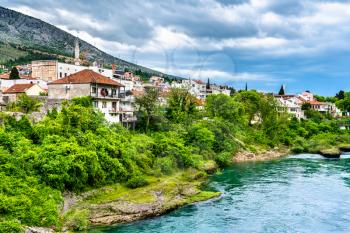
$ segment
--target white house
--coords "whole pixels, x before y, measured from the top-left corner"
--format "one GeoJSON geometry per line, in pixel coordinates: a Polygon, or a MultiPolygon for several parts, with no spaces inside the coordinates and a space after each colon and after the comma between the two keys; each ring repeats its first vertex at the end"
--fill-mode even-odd
{"type": "Polygon", "coordinates": [[[99,109],[105,116],[109,122],[123,122],[123,115],[124,113],[120,106],[121,99],[123,98],[124,86],[117,82],[111,79],[91,70],[85,69],[61,79],[48,83],[48,95],[49,99],[70,99],[77,97],[89,96],[93,98],[93,103],[94,107],[99,109]]]}

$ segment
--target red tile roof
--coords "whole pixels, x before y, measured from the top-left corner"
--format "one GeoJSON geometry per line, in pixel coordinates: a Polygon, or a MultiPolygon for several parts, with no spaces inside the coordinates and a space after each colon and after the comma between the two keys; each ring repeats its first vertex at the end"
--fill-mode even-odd
{"type": "Polygon", "coordinates": [[[0,74],[0,79],[9,79],[9,73],[3,73],[5,74],[0,74]]]}
{"type": "Polygon", "coordinates": [[[310,101],[308,102],[312,105],[325,105],[328,103],[322,102],[320,102],[316,100],[312,100],[314,101],[310,101]]]}
{"type": "Polygon", "coordinates": [[[35,85],[33,84],[15,84],[9,88],[5,91],[4,90],[4,94],[8,94],[23,93],[27,90],[33,86],[35,85]]]}
{"type": "Polygon", "coordinates": [[[203,84],[205,83],[201,80],[194,80],[194,82],[196,82],[198,84],[203,84]]]}
{"type": "Polygon", "coordinates": [[[93,83],[100,84],[123,87],[123,85],[107,77],[93,71],[91,70],[85,69],[83,70],[78,72],[70,75],[61,79],[56,80],[52,82],[48,83],[48,85],[57,84],[88,84],[93,83]]]}
{"type": "MultiPolygon", "coordinates": [[[[35,80],[38,78],[33,78],[29,75],[20,75],[20,79],[35,80]]],[[[0,74],[0,79],[9,79],[9,77],[10,73],[3,73],[5,74],[0,74]]]]}

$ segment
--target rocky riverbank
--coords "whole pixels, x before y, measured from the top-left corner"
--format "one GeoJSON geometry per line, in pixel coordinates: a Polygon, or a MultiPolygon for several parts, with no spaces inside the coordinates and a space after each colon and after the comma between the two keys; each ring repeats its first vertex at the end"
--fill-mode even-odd
{"type": "Polygon", "coordinates": [[[119,184],[102,188],[85,193],[74,198],[69,194],[65,199],[64,210],[66,218],[63,231],[72,230],[79,228],[76,224],[78,222],[76,218],[86,218],[88,227],[108,226],[116,224],[131,222],[149,217],[158,216],[185,205],[221,196],[219,192],[202,191],[202,185],[206,180],[206,174],[193,169],[189,169],[191,170],[167,177],[152,178],[149,185],[135,189],[129,189],[119,184]]]}
{"type": "Polygon", "coordinates": [[[287,155],[290,152],[289,149],[285,148],[277,148],[279,149],[274,149],[266,151],[258,152],[252,153],[254,152],[244,151],[240,151],[233,156],[233,162],[247,162],[262,161],[274,159],[287,155]]]}

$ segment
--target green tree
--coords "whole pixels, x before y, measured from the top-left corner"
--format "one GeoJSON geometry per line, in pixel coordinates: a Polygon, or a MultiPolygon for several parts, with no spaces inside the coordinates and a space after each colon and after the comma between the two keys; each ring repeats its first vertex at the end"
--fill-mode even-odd
{"type": "Polygon", "coordinates": [[[304,103],[303,102],[301,109],[304,111],[310,110],[311,108],[311,104],[308,102],[304,103]]]}
{"type": "Polygon", "coordinates": [[[150,88],[146,90],[144,95],[137,97],[136,96],[135,102],[138,107],[138,111],[145,117],[145,131],[148,132],[149,127],[150,123],[150,119],[155,115],[159,107],[159,90],[156,88],[150,88]]]}
{"type": "Polygon", "coordinates": [[[244,113],[244,108],[239,102],[235,101],[232,97],[222,94],[219,94],[215,95],[208,95],[206,99],[205,108],[205,109],[207,113],[210,117],[218,117],[222,119],[227,120],[231,122],[236,122],[243,123],[245,119],[244,117],[245,111],[244,113]]]}
{"type": "Polygon", "coordinates": [[[19,111],[28,114],[33,112],[38,111],[42,104],[37,98],[27,96],[26,94],[20,94],[17,99],[16,102],[11,103],[7,108],[11,111],[19,111]]]}
{"type": "Polygon", "coordinates": [[[278,94],[281,95],[285,95],[285,90],[283,85],[282,84],[278,94]]]}
{"type": "Polygon", "coordinates": [[[200,153],[204,150],[211,150],[215,141],[215,137],[213,133],[207,128],[203,127],[203,125],[199,124],[197,124],[193,126],[190,133],[190,140],[191,140],[193,145],[198,147],[200,149],[200,153]]]}
{"type": "Polygon", "coordinates": [[[167,101],[166,115],[168,119],[174,122],[178,123],[183,122],[190,117],[194,115],[197,111],[196,107],[197,105],[197,101],[196,97],[191,94],[187,89],[179,88],[172,88],[168,94],[167,101]]]}
{"type": "Polygon", "coordinates": [[[350,112],[350,92],[345,92],[344,94],[344,98],[342,99],[338,99],[340,100],[336,101],[336,106],[343,111],[348,112],[350,112]]]}
{"type": "Polygon", "coordinates": [[[19,73],[16,67],[14,67],[16,66],[12,67],[9,77],[9,79],[20,79],[19,73]]]}
{"type": "Polygon", "coordinates": [[[340,90],[336,95],[335,97],[339,100],[341,100],[345,98],[345,92],[342,90],[340,90]]]}

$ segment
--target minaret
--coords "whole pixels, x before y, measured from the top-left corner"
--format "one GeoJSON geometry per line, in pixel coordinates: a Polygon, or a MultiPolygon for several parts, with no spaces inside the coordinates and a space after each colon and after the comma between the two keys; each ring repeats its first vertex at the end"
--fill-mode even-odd
{"type": "Polygon", "coordinates": [[[76,37],[75,42],[75,56],[74,61],[75,65],[79,65],[78,66],[80,65],[80,61],[79,54],[80,53],[79,46],[79,41],[78,37],[76,37]]]}

